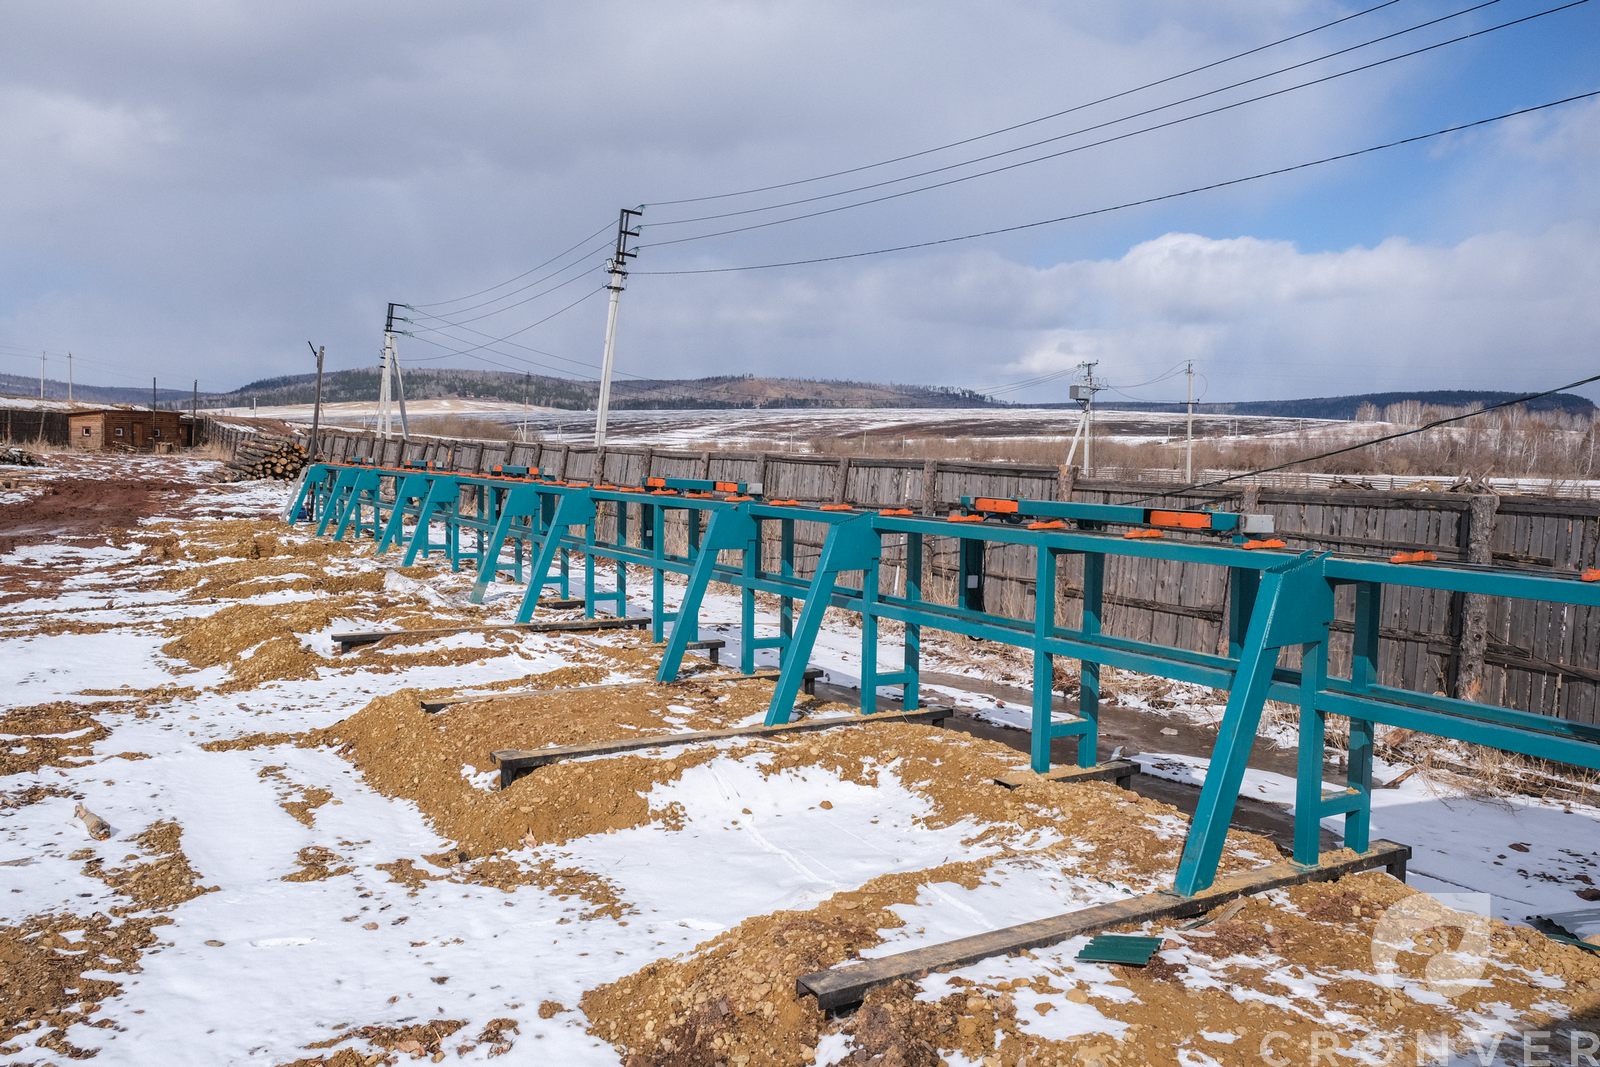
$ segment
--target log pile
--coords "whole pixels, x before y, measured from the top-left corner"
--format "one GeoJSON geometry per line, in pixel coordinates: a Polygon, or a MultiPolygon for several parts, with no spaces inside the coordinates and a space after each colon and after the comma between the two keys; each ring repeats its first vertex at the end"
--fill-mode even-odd
{"type": "Polygon", "coordinates": [[[263,434],[255,434],[241,440],[236,449],[233,459],[226,464],[220,480],[232,482],[265,479],[290,480],[298,477],[308,462],[306,448],[286,438],[263,434]]]}
{"type": "Polygon", "coordinates": [[[10,447],[0,449],[0,464],[9,465],[35,467],[42,466],[44,461],[38,456],[19,448],[10,447]]]}

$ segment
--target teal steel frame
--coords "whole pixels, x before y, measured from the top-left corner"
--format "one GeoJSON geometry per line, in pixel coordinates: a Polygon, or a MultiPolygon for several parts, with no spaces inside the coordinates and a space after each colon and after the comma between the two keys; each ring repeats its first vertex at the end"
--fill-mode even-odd
{"type": "Polygon", "coordinates": [[[1034,655],[1031,766],[1048,773],[1054,739],[1077,738],[1077,764],[1091,768],[1098,760],[1100,672],[1106,665],[1228,691],[1229,697],[1174,882],[1176,892],[1192,896],[1214,880],[1266,699],[1300,708],[1293,857],[1301,864],[1317,863],[1322,820],[1342,817],[1345,846],[1361,852],[1369,848],[1374,731],[1381,724],[1600,771],[1600,728],[1525,711],[1380,685],[1380,623],[1385,589],[1407,586],[1600,609],[1600,582],[1479,567],[1399,563],[1284,550],[1246,537],[1271,530],[1258,516],[1046,501],[967,499],[950,517],[759,499],[739,483],[657,478],[637,487],[557,481],[514,467],[491,474],[320,462],[309,467],[286,517],[315,523],[318,535],[372,537],[381,552],[405,543],[404,563],[441,546],[455,570],[470,557],[477,574],[474,603],[505,573],[500,557],[512,546],[514,580],[525,586],[517,618],[530,620],[546,587],[570,593],[569,552],[584,557],[584,614],[626,610],[628,565],[649,568],[652,635],[664,645],[657,678],[677,679],[711,582],[733,586],[740,594],[741,670],[751,673],[758,649],[776,650],[780,668],[766,723],[789,722],[827,608],[855,611],[862,626],[860,711],[877,712],[880,688],[899,688],[905,709],[918,707],[922,630],[928,628],[1024,648],[1034,655]],[[1228,652],[1209,654],[1116,636],[1103,630],[1105,562],[1114,557],[1214,565],[1229,572],[1228,652]],[[1036,597],[1031,619],[1017,619],[985,609],[981,595],[982,552],[992,545],[1024,545],[1036,551],[1036,597]],[[957,604],[943,604],[924,598],[923,565],[928,538],[955,540],[959,562],[957,604]],[[1354,590],[1353,657],[1348,677],[1330,676],[1328,647],[1337,596],[1346,588],[1354,590]],[[1349,720],[1349,750],[1343,786],[1329,791],[1323,782],[1327,719],[1332,714],[1349,720]],[[1081,617],[1077,627],[1058,623],[1058,574],[1063,556],[1082,562],[1081,617]],[[1053,658],[1080,661],[1078,713],[1058,722],[1054,711],[1053,658]],[[883,592],[881,577],[886,538],[904,539],[904,591],[883,592]],[[904,627],[902,665],[887,672],[879,666],[880,623],[886,619],[904,627]],[[809,577],[796,573],[796,525],[821,528],[821,548],[809,577]],[[778,598],[777,634],[758,635],[757,594],[778,598]],[[686,552],[667,551],[667,528],[673,514],[683,517],[686,552]],[[676,610],[666,604],[667,574],[686,579],[676,610]],[[612,589],[600,589],[595,568],[604,560],[615,566],[612,589]],[[773,570],[762,559],[774,528],[778,561],[773,570]],[[1299,648],[1299,668],[1280,662],[1287,648],[1299,648]],[[1164,529],[1211,538],[1165,539],[1164,529]],[[434,547],[431,529],[443,525],[443,543],[434,547]]]}

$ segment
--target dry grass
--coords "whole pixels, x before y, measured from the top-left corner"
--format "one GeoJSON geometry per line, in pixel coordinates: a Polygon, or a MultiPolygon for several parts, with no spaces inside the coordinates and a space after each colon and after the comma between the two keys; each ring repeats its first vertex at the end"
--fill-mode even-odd
{"type": "MultiPolygon", "coordinates": [[[[1600,421],[1553,412],[1533,413],[1510,407],[1447,427],[1297,466],[1296,470],[1347,475],[1432,475],[1452,478],[1521,477],[1584,480],[1600,476],[1600,421]]],[[[1459,411],[1398,404],[1383,412],[1364,412],[1365,425],[1304,436],[1281,435],[1252,438],[1200,438],[1194,444],[1194,469],[1238,471],[1269,467],[1396,430],[1410,428],[1459,411]],[[1372,421],[1387,421],[1392,425],[1374,428],[1372,421]]],[[[935,436],[882,438],[870,435],[818,438],[807,443],[818,453],[1056,465],[1066,459],[1067,444],[1058,438],[984,440],[935,436]]],[[[1094,443],[1095,468],[1134,471],[1182,471],[1185,442],[1122,441],[1110,436],[1094,443]]]]}
{"type": "Polygon", "coordinates": [[[475,440],[516,441],[517,435],[515,427],[506,423],[463,415],[433,415],[412,417],[409,421],[410,432],[414,434],[475,440]]]}

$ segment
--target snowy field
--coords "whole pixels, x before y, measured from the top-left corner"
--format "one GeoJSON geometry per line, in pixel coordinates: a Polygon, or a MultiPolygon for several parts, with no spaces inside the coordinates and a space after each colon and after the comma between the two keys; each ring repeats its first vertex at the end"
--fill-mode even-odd
{"type": "MultiPolygon", "coordinates": [[[[771,687],[699,661],[681,685],[654,684],[655,648],[640,634],[473,633],[390,641],[336,657],[331,635],[347,629],[418,628],[510,619],[521,589],[501,582],[481,607],[467,603],[471,575],[435,561],[403,571],[365,546],[322,543],[277,521],[290,489],[269,483],[203,487],[186,461],[70,457],[0,507],[0,1063],[339,1064],[502,1061],[527,1064],[1144,1063],[1521,1063],[1521,1033],[1599,1028],[1600,958],[1518,926],[1531,914],[1589,911],[1576,933],[1600,933],[1600,806],[1469,792],[1383,763],[1373,834],[1413,845],[1412,890],[1379,873],[1257,897],[1197,928],[1151,924],[1165,945],[1147,969],[1077,962],[1084,938],[879,990],[857,1011],[829,1016],[794,992],[797,974],[1152,891],[1168,885],[1188,821],[1175,807],[1103,784],[994,787],[992,777],[1026,765],[1019,747],[957,731],[893,723],[554,763],[500,791],[490,751],[756,723],[771,687]],[[41,537],[40,509],[93,484],[144,479],[153,487],[140,510],[72,518],[41,537]],[[446,695],[481,697],[429,716],[419,699],[446,695]],[[91,836],[79,806],[109,823],[109,837],[91,836]]],[[[994,725],[1026,722],[1026,705],[992,695],[1029,680],[1025,658],[929,636],[924,667],[944,680],[926,695],[994,725]]],[[[1113,675],[1109,697],[1131,713],[1162,717],[1161,737],[1192,734],[1216,706],[1214,693],[1113,675]]],[[[860,630],[831,618],[813,657],[829,683],[807,714],[845,713],[835,697],[859,681],[860,630]]],[[[1132,752],[1150,776],[1195,783],[1205,763],[1193,746],[1132,752]]],[[[737,598],[713,593],[704,629],[728,639],[722,662],[737,662],[737,598]]],[[[1255,867],[1280,857],[1268,838],[1231,834],[1225,867],[1255,867]]],[[[1269,806],[1287,803],[1292,780],[1258,769],[1244,791],[1269,806]]],[[[879,666],[891,671],[899,651],[886,635],[879,666]]]]}
{"type": "MultiPolygon", "coordinates": [[[[936,437],[994,441],[1021,440],[1068,441],[1077,429],[1080,412],[1075,408],[896,409],[782,409],[614,410],[608,417],[608,439],[618,446],[692,447],[714,442],[725,448],[808,451],[814,438],[844,441],[863,436],[881,442],[936,437]]],[[[579,443],[593,439],[595,413],[453,399],[419,401],[408,406],[410,415],[451,415],[520,427],[550,443],[579,443]]],[[[1196,437],[1251,437],[1269,434],[1310,434],[1362,426],[1350,422],[1254,416],[1195,416],[1196,437]]],[[[1130,442],[1182,440],[1186,428],[1183,414],[1107,411],[1095,414],[1096,433],[1130,442]]],[[[377,418],[374,403],[349,403],[325,406],[323,417],[331,425],[371,427],[377,418]]],[[[256,415],[309,424],[311,413],[309,405],[257,409],[256,415]]],[[[250,409],[229,409],[222,414],[250,415],[250,409]]]]}

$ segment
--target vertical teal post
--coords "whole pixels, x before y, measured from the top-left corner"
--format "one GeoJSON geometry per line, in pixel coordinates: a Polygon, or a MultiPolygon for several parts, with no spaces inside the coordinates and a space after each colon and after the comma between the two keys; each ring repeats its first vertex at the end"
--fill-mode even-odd
{"type": "Polygon", "coordinates": [[[879,594],[880,577],[878,561],[875,557],[863,572],[860,607],[862,636],[861,659],[860,710],[862,714],[873,714],[878,710],[878,649],[879,623],[876,611],[879,594]]]}
{"type": "MultiPolygon", "coordinates": [[[[795,554],[794,520],[788,518],[780,520],[780,574],[786,578],[793,578],[795,574],[794,562],[795,554]]],[[[779,598],[779,615],[780,635],[783,640],[780,645],[780,658],[793,636],[794,622],[794,598],[786,594],[779,598]]]]}
{"type": "MultiPolygon", "coordinates": [[[[1093,767],[1097,761],[1101,687],[1101,664],[1091,661],[1079,661],[1079,716],[1084,720],[1082,733],[1078,743],[1077,762],[1080,767],[1093,767]]],[[[1082,614],[1080,630],[1086,635],[1097,635],[1102,631],[1105,555],[1098,553],[1086,553],[1082,556],[1083,566],[1082,614]]]]}
{"type": "MultiPolygon", "coordinates": [[[[1375,728],[1370,720],[1351,719],[1349,723],[1346,786],[1365,798],[1365,802],[1345,815],[1345,845],[1357,851],[1366,851],[1370,838],[1370,806],[1375,728]]],[[[1361,582],[1356,585],[1355,625],[1352,665],[1352,681],[1359,692],[1369,690],[1379,680],[1382,609],[1382,587],[1374,583],[1361,582]]]]}
{"type": "Polygon", "coordinates": [[[1320,854],[1320,828],[1323,811],[1323,763],[1325,752],[1326,716],[1316,708],[1316,695],[1325,683],[1327,656],[1326,643],[1303,646],[1299,700],[1299,727],[1294,830],[1294,860],[1303,865],[1315,865],[1320,854]]]}
{"type": "Polygon", "coordinates": [[[748,584],[758,579],[761,575],[763,545],[761,520],[753,518],[755,529],[755,543],[745,551],[741,571],[747,584],[742,587],[740,593],[740,671],[748,676],[755,671],[756,613],[756,603],[755,590],[748,584]]]}
{"type": "MultiPolygon", "coordinates": [[[[902,704],[907,711],[920,707],[920,679],[921,625],[908,621],[904,627],[904,679],[902,704]]],[[[915,605],[922,600],[923,560],[923,534],[914,532],[907,534],[906,547],[905,598],[915,605]]]]}
{"type": "Polygon", "coordinates": [[[1034,622],[1031,765],[1035,772],[1046,773],[1050,768],[1051,743],[1054,737],[1053,706],[1054,686],[1053,655],[1045,650],[1045,642],[1054,627],[1057,560],[1056,554],[1049,546],[1041,544],[1036,551],[1034,622]]]}

